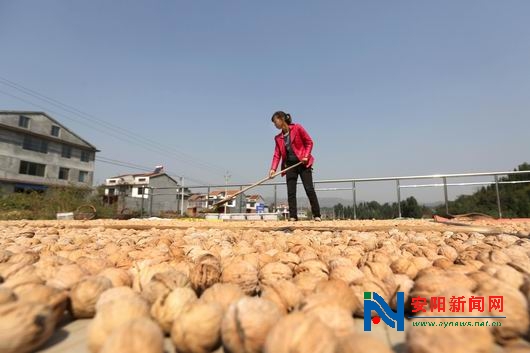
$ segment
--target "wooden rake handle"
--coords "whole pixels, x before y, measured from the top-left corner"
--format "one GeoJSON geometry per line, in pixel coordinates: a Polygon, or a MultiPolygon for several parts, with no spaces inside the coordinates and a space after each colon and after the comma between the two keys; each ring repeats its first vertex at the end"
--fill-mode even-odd
{"type": "Polygon", "coordinates": [[[225,203],[231,200],[250,189],[255,187],[271,179],[272,179],[281,174],[302,164],[302,162],[299,162],[295,164],[278,172],[259,181],[247,187],[228,197],[226,197],[222,200],[212,204],[212,207],[215,207],[225,203]]]}

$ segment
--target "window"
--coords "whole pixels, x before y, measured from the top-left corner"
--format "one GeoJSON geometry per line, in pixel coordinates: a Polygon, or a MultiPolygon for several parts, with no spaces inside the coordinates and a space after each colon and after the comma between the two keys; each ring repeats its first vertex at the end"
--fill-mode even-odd
{"type": "Polygon", "coordinates": [[[140,178],[139,177],[138,182],[145,182],[146,180],[146,178],[140,178]]]}
{"type": "Polygon", "coordinates": [[[149,191],[149,187],[132,187],[131,194],[132,197],[139,198],[148,198],[149,191]]]}
{"type": "Polygon", "coordinates": [[[115,184],[116,182],[116,180],[109,180],[109,184],[115,184]]]}
{"type": "Polygon", "coordinates": [[[59,172],[59,179],[62,180],[68,180],[69,173],[69,169],[67,168],[60,167],[59,172]]]}
{"type": "Polygon", "coordinates": [[[43,164],[36,163],[25,161],[21,161],[20,164],[19,173],[22,174],[28,175],[39,176],[43,177],[45,174],[45,165],[43,164]]]}
{"type": "Polygon", "coordinates": [[[60,127],[58,126],[52,125],[51,130],[51,135],[57,137],[59,137],[60,127]]]}
{"type": "Polygon", "coordinates": [[[71,158],[71,147],[66,145],[62,145],[62,152],[61,154],[63,158],[71,158]]]}
{"type": "Polygon", "coordinates": [[[115,194],[115,188],[109,188],[108,191],[108,196],[114,196],[115,194]]]}
{"type": "Polygon", "coordinates": [[[90,153],[87,151],[81,151],[81,161],[85,162],[89,162],[90,158],[90,153]]]}
{"type": "Polygon", "coordinates": [[[18,126],[24,128],[29,128],[29,126],[30,118],[25,116],[20,115],[19,118],[18,126]]]}
{"type": "Polygon", "coordinates": [[[24,136],[23,145],[24,149],[38,152],[43,153],[47,153],[48,151],[48,145],[47,141],[43,140],[42,139],[30,136],[24,136]]]}
{"type": "Polygon", "coordinates": [[[79,175],[78,180],[79,182],[83,182],[83,183],[88,181],[88,172],[86,171],[79,171],[79,175]]]}

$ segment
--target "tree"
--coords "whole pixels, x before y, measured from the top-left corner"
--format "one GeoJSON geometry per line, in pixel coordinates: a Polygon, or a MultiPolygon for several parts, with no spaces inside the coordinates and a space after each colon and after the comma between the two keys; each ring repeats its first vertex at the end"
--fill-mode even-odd
{"type": "Polygon", "coordinates": [[[340,219],[343,218],[344,210],[344,206],[340,203],[334,206],[334,214],[336,219],[340,219]]]}
{"type": "Polygon", "coordinates": [[[401,201],[401,205],[402,217],[409,218],[421,218],[422,214],[422,209],[415,198],[411,196],[404,201],[401,201]]]}
{"type": "MultiPolygon", "coordinates": [[[[498,216],[496,186],[493,184],[486,187],[482,187],[471,195],[464,195],[460,196],[455,200],[449,203],[449,209],[451,214],[461,214],[477,212],[494,216],[498,216]]],[[[508,218],[517,217],[530,217],[530,183],[515,183],[513,184],[499,184],[499,194],[503,216],[508,218]]],[[[530,180],[530,173],[510,175],[506,177],[499,178],[499,182],[518,182],[530,180]]],[[[525,162],[517,167],[514,171],[530,171],[530,164],[525,162]]],[[[445,214],[445,206],[440,206],[437,210],[440,214],[445,214]]]]}

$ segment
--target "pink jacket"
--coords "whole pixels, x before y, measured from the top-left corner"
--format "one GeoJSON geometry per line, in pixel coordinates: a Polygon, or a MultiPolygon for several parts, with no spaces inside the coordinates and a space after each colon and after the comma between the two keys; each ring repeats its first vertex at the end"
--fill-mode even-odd
{"type": "MultiPolygon", "coordinates": [[[[311,154],[313,146],[313,142],[311,138],[304,128],[299,124],[290,124],[290,140],[293,151],[300,161],[304,158],[308,158],[307,167],[311,167],[314,161],[314,159],[311,154]]],[[[285,167],[285,162],[287,155],[282,131],[279,134],[275,136],[275,149],[271,165],[271,169],[276,171],[281,159],[282,163],[282,171],[285,167]]]]}

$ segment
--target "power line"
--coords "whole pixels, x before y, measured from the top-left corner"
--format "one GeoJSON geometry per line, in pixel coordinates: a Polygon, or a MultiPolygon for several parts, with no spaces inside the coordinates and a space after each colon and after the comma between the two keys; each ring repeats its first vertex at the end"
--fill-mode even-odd
{"type": "MultiPolygon", "coordinates": [[[[84,122],[74,118],[67,116],[63,114],[42,106],[33,102],[29,101],[25,99],[4,91],[0,89],[0,93],[12,97],[16,99],[24,102],[38,107],[46,110],[58,116],[61,116],[67,119],[79,122],[80,124],[84,125],[101,132],[105,134],[126,142],[131,143],[138,145],[142,145],[142,143],[135,140],[128,139],[118,135],[110,133],[108,131],[95,127],[91,126],[84,122]]],[[[144,145],[144,149],[145,148],[154,152],[160,153],[167,154],[166,152],[156,148],[152,148],[144,145]]],[[[190,177],[186,177],[187,179],[192,180],[190,177]]],[[[203,184],[208,184],[207,182],[203,184]]]]}
{"type": "MultiPolygon", "coordinates": [[[[5,95],[29,104],[40,108],[46,111],[48,111],[59,116],[62,116],[69,120],[72,120],[77,122],[88,127],[107,134],[109,133],[105,130],[94,127],[76,119],[66,116],[58,112],[38,104],[25,99],[7,92],[0,90],[0,94],[1,93],[5,95]]],[[[116,135],[112,135],[113,137],[117,137],[116,135]]]]}
{"type": "MultiPolygon", "coordinates": [[[[123,138],[122,136],[110,133],[108,131],[95,127],[91,126],[84,122],[64,115],[60,113],[42,106],[33,102],[29,101],[25,99],[11,94],[4,91],[0,90],[0,93],[10,96],[14,98],[33,105],[46,110],[58,116],[62,116],[67,119],[79,122],[80,124],[84,125],[101,132],[105,134],[116,138],[125,142],[141,145],[142,144],[135,141],[127,138],[123,138]]],[[[144,147],[154,152],[161,153],[161,151],[157,149],[153,149],[149,147],[144,147]]]]}
{"type": "MultiPolygon", "coordinates": [[[[36,98],[61,109],[91,122],[97,121],[99,124],[104,125],[109,129],[113,130],[121,134],[134,138],[137,144],[139,139],[141,140],[146,144],[153,146],[159,149],[171,149],[170,152],[180,156],[177,158],[187,161],[188,163],[202,166],[207,168],[225,172],[225,169],[210,163],[202,162],[191,156],[155,141],[115,125],[107,122],[73,107],[58,100],[54,99],[0,76],[0,83],[32,97],[36,98]]],[[[3,93],[12,97],[40,107],[44,109],[48,109],[31,102],[22,99],[16,96],[2,92],[3,93]]]]}
{"type": "Polygon", "coordinates": [[[125,167],[126,168],[138,170],[142,171],[146,171],[146,172],[154,170],[152,168],[142,167],[144,166],[131,165],[123,163],[114,162],[105,160],[100,158],[101,157],[96,157],[96,161],[112,165],[117,166],[125,167]]]}
{"type": "MultiPolygon", "coordinates": [[[[69,105],[47,96],[0,76],[0,83],[1,83],[33,97],[42,100],[59,108],[74,114],[82,118],[91,122],[94,120],[101,124],[105,125],[110,128],[117,131],[122,134],[131,136],[137,139],[141,139],[148,142],[153,145],[171,149],[171,147],[165,146],[156,141],[150,139],[136,133],[128,131],[122,127],[115,125],[84,112],[69,105]]],[[[212,164],[198,161],[185,153],[173,150],[173,152],[182,156],[188,160],[192,159],[196,163],[207,167],[224,171],[224,168],[219,167],[212,164]]]]}
{"type": "MultiPolygon", "coordinates": [[[[96,157],[96,161],[117,166],[125,167],[127,168],[139,170],[149,172],[154,170],[152,168],[145,166],[127,162],[121,161],[115,159],[111,159],[106,157],[99,156],[96,157]]],[[[174,177],[183,178],[187,180],[195,182],[200,185],[206,185],[210,184],[201,180],[179,175],[168,170],[167,174],[174,177]]]]}
{"type": "MultiPolygon", "coordinates": [[[[130,163],[116,160],[112,159],[108,159],[104,157],[96,157],[96,161],[117,166],[125,167],[127,168],[139,170],[147,172],[152,172],[154,168],[148,168],[150,167],[130,163]]],[[[165,172],[171,176],[184,179],[198,183],[200,185],[209,185],[206,182],[196,179],[180,175],[170,171],[165,172]]]]}
{"type": "MultiPolygon", "coordinates": [[[[102,156],[96,156],[95,159],[100,162],[113,165],[118,166],[145,171],[151,171],[154,169],[151,167],[149,167],[132,163],[109,158],[102,156]]],[[[200,185],[207,185],[213,183],[206,182],[198,179],[168,171],[167,174],[174,177],[183,178],[189,181],[195,182],[200,185]]],[[[4,137],[0,138],[0,142],[4,142],[14,144],[22,145],[22,142],[13,138],[9,138],[4,136],[4,137]]],[[[4,92],[0,90],[0,93],[4,93],[4,92]]],[[[61,151],[55,151],[60,152],[61,151]]]]}

